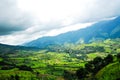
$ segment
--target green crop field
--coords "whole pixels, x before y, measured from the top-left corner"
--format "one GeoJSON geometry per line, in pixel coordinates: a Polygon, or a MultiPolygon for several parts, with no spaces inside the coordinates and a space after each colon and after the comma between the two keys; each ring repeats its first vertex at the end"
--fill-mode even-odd
{"type": "MultiPolygon", "coordinates": [[[[32,50],[26,51],[28,50],[20,50],[9,52],[11,51],[1,53],[0,56],[0,80],[80,80],[94,80],[92,79],[99,80],[114,80],[119,79],[120,69],[119,57],[116,56],[119,54],[120,42],[118,39],[112,40],[109,39],[104,41],[97,43],[99,42],[95,42],[87,44],[66,44],[61,47],[55,46],[51,46],[51,47],[47,49],[38,50],[36,51],[32,50]],[[112,56],[107,56],[110,54],[112,56]],[[68,46],[71,45],[73,46],[68,46]]],[[[6,50],[8,49],[12,49],[10,48],[6,48],[6,50]]],[[[1,51],[2,49],[2,48],[0,49],[1,51]]]]}

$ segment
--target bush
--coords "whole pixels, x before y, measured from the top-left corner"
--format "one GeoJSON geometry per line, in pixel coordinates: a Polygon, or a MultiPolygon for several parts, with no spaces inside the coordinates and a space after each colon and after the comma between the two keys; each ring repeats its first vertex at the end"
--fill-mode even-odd
{"type": "Polygon", "coordinates": [[[24,65],[22,65],[18,67],[20,71],[21,70],[32,71],[33,71],[31,67],[24,65]]]}

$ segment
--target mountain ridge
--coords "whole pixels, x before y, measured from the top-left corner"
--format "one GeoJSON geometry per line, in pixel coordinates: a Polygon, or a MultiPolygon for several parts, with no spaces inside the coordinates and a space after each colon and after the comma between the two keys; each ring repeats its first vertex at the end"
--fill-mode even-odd
{"type": "Polygon", "coordinates": [[[72,31],[65,33],[60,34],[56,36],[50,36],[39,38],[30,42],[24,44],[24,46],[30,47],[34,47],[45,48],[52,45],[63,45],[65,43],[80,43],[82,42],[87,43],[98,40],[104,40],[109,38],[113,39],[116,38],[120,38],[120,17],[118,17],[112,20],[101,21],[90,26],[85,28],[74,31],[72,31]]]}

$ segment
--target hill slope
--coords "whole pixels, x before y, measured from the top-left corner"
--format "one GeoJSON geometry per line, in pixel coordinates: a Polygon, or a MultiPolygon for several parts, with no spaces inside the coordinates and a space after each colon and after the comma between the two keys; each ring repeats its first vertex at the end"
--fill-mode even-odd
{"type": "Polygon", "coordinates": [[[120,63],[118,62],[114,63],[108,65],[99,71],[96,75],[97,80],[119,80],[120,78],[119,76],[120,72],[120,63]]]}
{"type": "Polygon", "coordinates": [[[57,44],[61,45],[65,43],[76,43],[84,41],[85,43],[89,43],[89,42],[98,40],[102,40],[110,38],[119,38],[120,36],[120,17],[118,17],[113,20],[102,21],[92,25],[92,26],[82,29],[75,31],[68,32],[63,34],[57,35],[59,36],[47,37],[43,37],[36,40],[32,41],[28,43],[25,43],[24,46],[36,47],[43,48],[47,47],[51,45],[57,45],[57,44]]]}

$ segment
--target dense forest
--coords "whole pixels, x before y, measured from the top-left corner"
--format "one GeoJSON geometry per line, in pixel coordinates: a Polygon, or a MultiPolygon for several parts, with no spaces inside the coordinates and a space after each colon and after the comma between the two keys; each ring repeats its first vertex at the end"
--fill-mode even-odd
{"type": "Polygon", "coordinates": [[[49,46],[48,48],[44,49],[39,49],[33,48],[35,49],[23,47],[19,47],[4,45],[1,44],[0,47],[0,80],[120,80],[120,75],[119,77],[120,71],[120,40],[119,38],[117,39],[108,39],[103,41],[99,41],[93,42],[87,44],[83,43],[71,44],[66,43],[63,45],[59,45],[49,46]]]}

